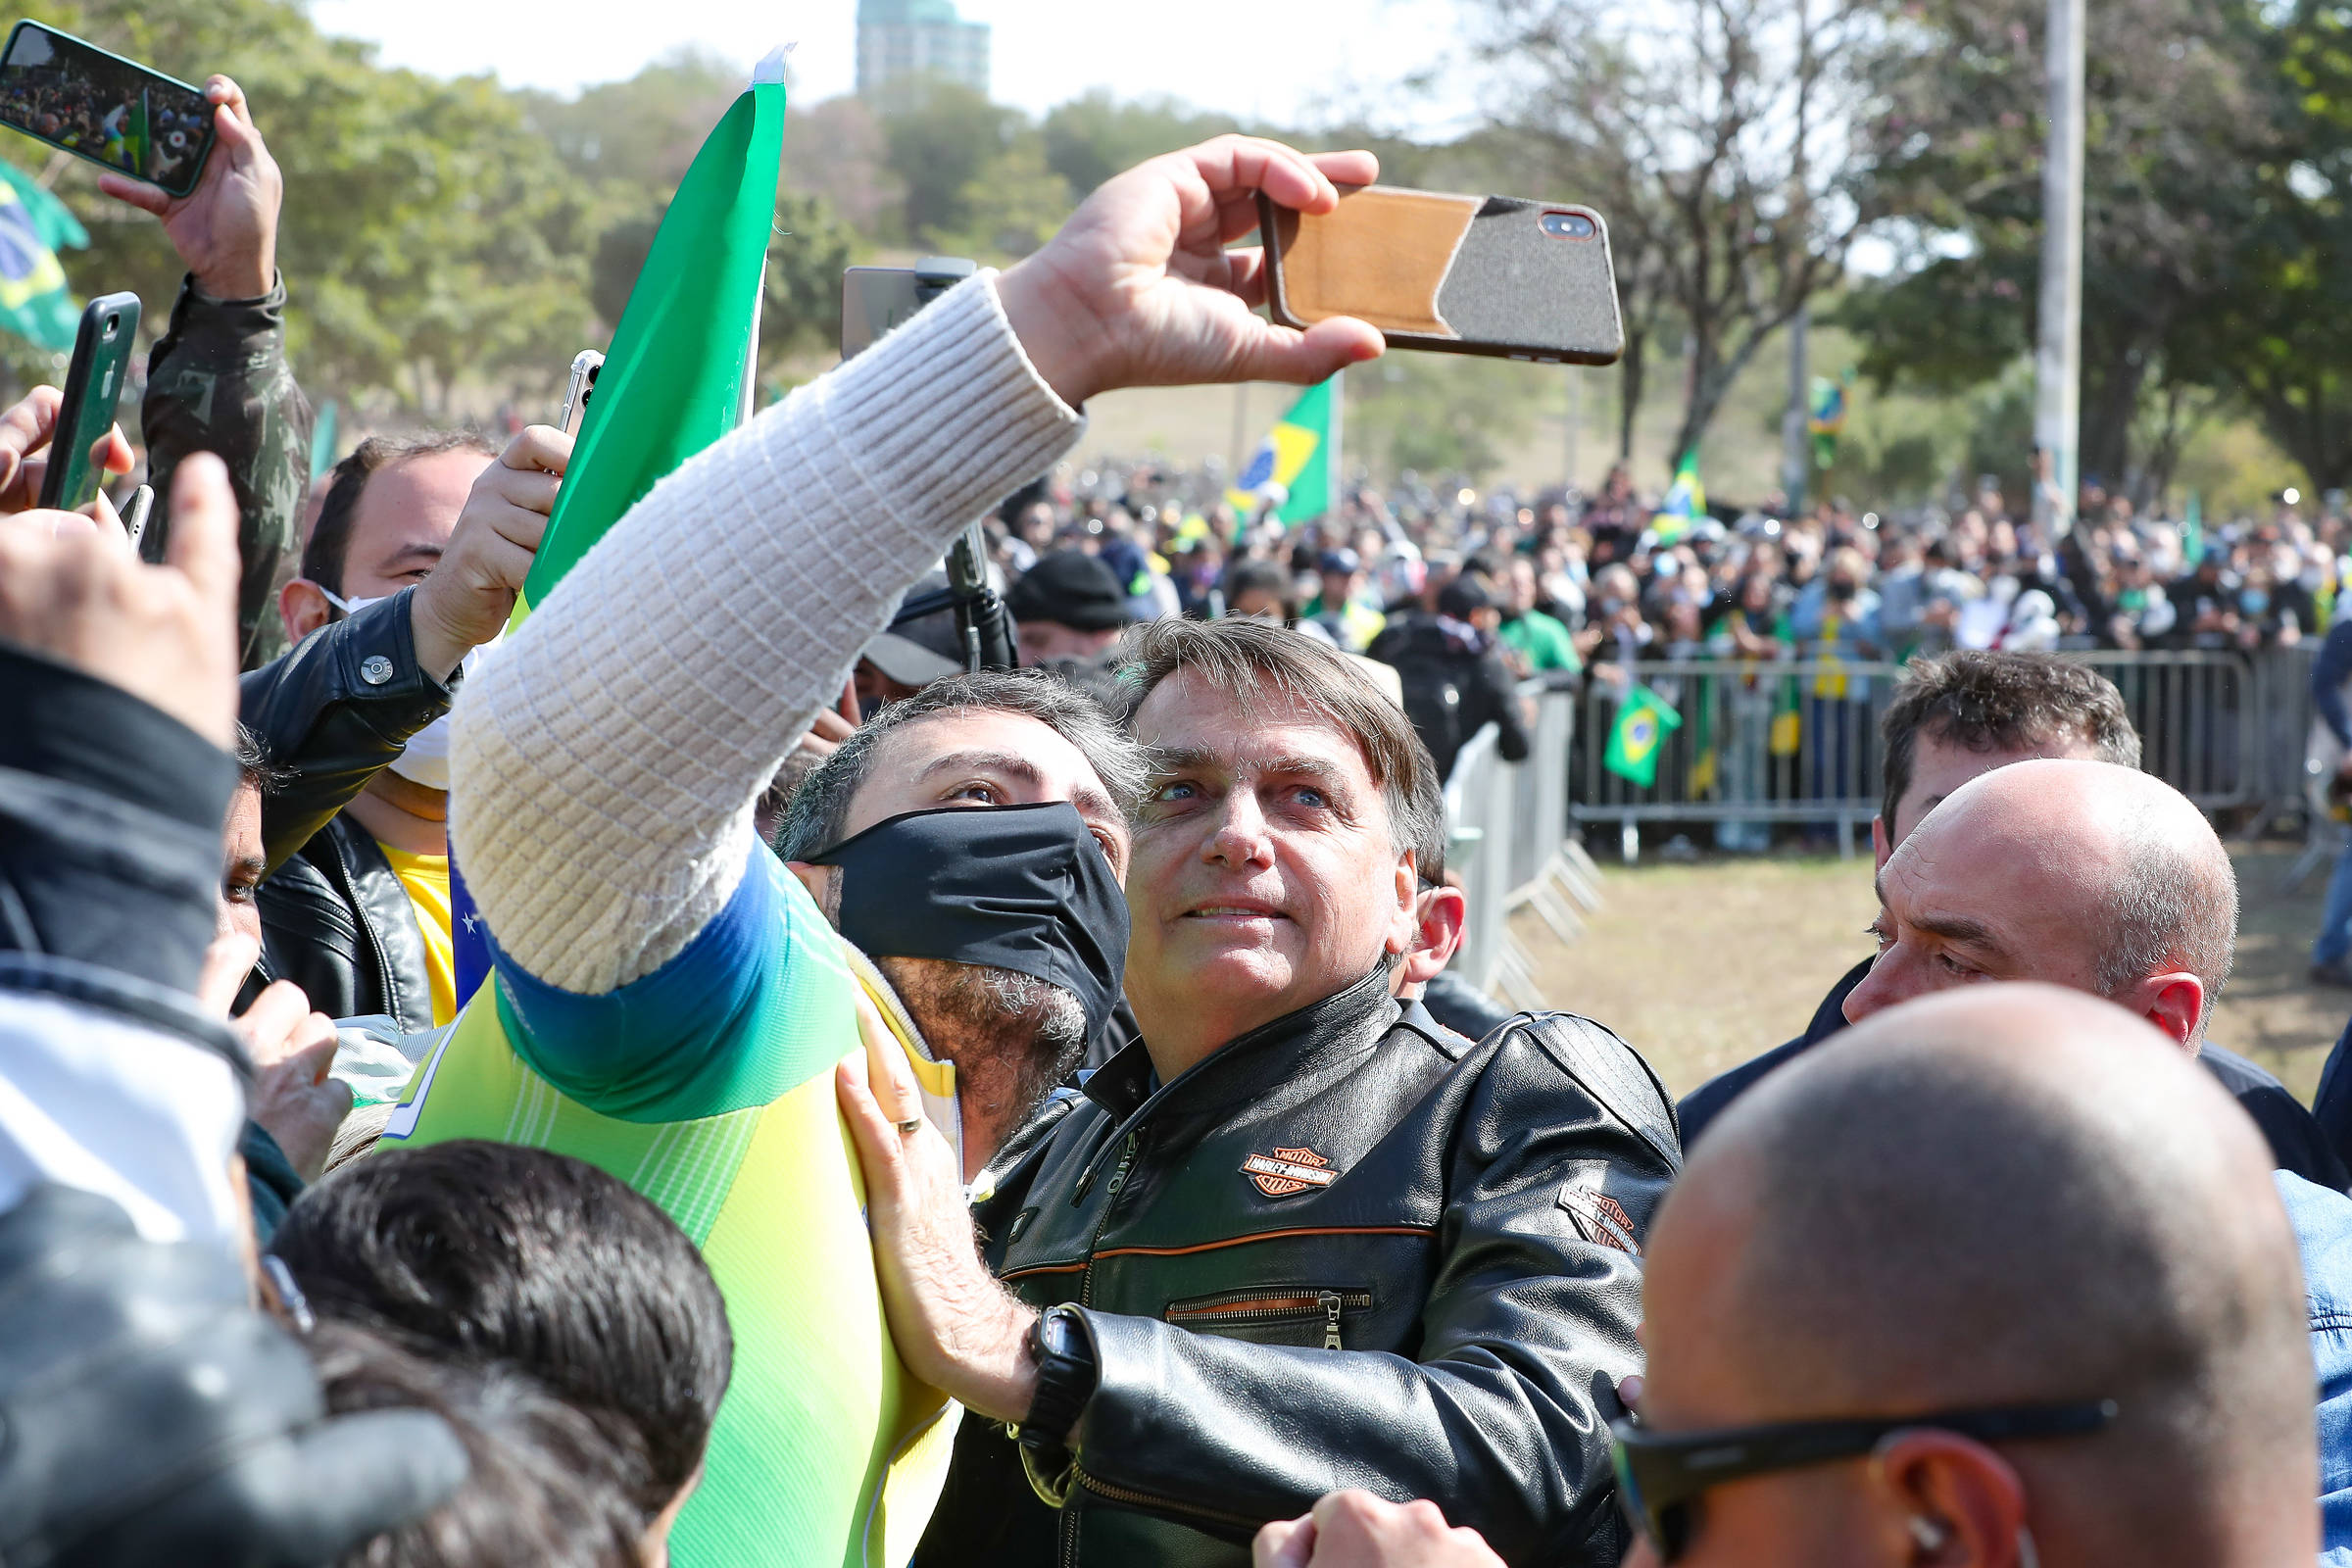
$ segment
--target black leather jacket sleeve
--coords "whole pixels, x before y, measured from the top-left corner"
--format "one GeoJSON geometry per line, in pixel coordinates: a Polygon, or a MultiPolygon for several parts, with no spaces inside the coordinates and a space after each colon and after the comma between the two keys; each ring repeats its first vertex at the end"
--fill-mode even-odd
{"type": "Polygon", "coordinates": [[[194,990],[215,928],[222,870],[222,826],[239,774],[231,757],[155,707],[101,679],[14,645],[0,643],[0,949],[76,959],[184,992],[194,990]]]}
{"type": "Polygon", "coordinates": [[[264,856],[271,871],[296,853],[427,724],[447,711],[457,688],[457,674],[445,685],[419,667],[414,645],[410,609],[413,588],[316,630],[282,658],[242,677],[241,718],[260,740],[270,761],[289,776],[264,799],[264,856]]]}
{"type": "Polygon", "coordinates": [[[1594,1062],[1538,1031],[1558,1028],[1546,1020],[1506,1036],[1459,1117],[1436,1276],[1419,1318],[1420,1344],[1414,1354],[1341,1353],[1235,1341],[1138,1316],[1087,1311],[1101,1377],[1080,1424],[1079,1482],[1102,1497],[1243,1542],[1261,1520],[1298,1515],[1328,1491],[1359,1486],[1395,1498],[1433,1497],[1452,1522],[1474,1524],[1507,1562],[1614,1560],[1618,1547],[1606,1422],[1621,1412],[1615,1382],[1640,1368],[1641,1271],[1633,1236],[1595,1242],[1618,1219],[1642,1232],[1675,1173],[1670,1115],[1654,1084],[1611,1083],[1601,1095],[1585,1092],[1594,1062]],[[1610,1110],[1630,1094],[1648,1102],[1656,1119],[1644,1133],[1610,1110]]]}

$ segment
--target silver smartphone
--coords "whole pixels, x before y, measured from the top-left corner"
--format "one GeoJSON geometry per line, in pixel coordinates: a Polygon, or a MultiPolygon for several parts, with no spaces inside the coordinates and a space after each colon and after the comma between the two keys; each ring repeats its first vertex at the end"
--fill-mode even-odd
{"type": "Polygon", "coordinates": [[[855,267],[845,270],[842,320],[841,349],[843,360],[854,357],[977,270],[974,262],[961,258],[922,257],[912,269],[855,267]]]}
{"type": "Polygon", "coordinates": [[[583,418],[606,356],[601,352],[587,348],[576,355],[571,365],[568,384],[559,422],[559,428],[567,434],[576,434],[579,422],[583,418]]]}

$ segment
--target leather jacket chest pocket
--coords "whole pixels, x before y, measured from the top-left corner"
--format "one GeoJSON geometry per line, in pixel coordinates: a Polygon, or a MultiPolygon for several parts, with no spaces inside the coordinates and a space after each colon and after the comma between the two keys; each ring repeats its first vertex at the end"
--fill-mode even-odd
{"type": "Polygon", "coordinates": [[[1187,1330],[1261,1344],[1331,1349],[1348,1348],[1348,1322],[1369,1311],[1374,1301],[1372,1290],[1362,1287],[1275,1286],[1232,1291],[1184,1298],[1170,1303],[1163,1311],[1164,1321],[1187,1330]]]}

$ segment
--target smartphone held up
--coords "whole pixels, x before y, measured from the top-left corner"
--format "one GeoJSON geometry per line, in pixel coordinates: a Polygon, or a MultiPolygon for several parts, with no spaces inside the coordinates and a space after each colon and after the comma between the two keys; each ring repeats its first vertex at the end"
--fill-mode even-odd
{"type": "Polygon", "coordinates": [[[142,307],[137,294],[124,292],[94,298],[83,310],[37,504],[44,509],[80,512],[96,499],[105,474],[104,456],[115,428],[120,398],[128,376],[142,307]]]}
{"type": "Polygon", "coordinates": [[[193,192],[215,140],[214,108],[201,89],[29,19],[15,24],[0,55],[0,122],[111,171],[158,185],[173,197],[193,192]]]}
{"type": "Polygon", "coordinates": [[[1587,365],[1614,364],[1624,344],[1606,225],[1599,213],[1579,204],[1372,186],[1345,187],[1333,213],[1309,217],[1258,197],[1269,313],[1281,324],[1302,328],[1332,317],[1355,317],[1381,329],[1392,347],[1587,365]]]}

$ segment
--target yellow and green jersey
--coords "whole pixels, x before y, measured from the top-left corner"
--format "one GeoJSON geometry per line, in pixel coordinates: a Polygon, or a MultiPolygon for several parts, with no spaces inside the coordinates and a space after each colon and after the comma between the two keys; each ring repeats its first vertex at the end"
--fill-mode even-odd
{"type": "Polygon", "coordinates": [[[908,1559],[944,1484],[954,1426],[946,1397],[905,1372],[888,1335],[871,1258],[857,1155],[836,1105],[833,1067],[859,1045],[855,996],[863,983],[902,1039],[935,1115],[953,1124],[953,1067],[924,1060],[886,987],[830,928],[805,890],[764,849],[755,848],[741,888],[686,949],[656,972],[604,996],[565,992],[527,975],[492,944],[494,971],[417,1072],[383,1136],[388,1147],[475,1137],[553,1150],[596,1163],[657,1202],[700,1247],[726,1299],[735,1345],[734,1372],[710,1440],[704,1478],[669,1538],[679,1568],[879,1568],[908,1559]]]}

